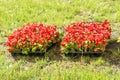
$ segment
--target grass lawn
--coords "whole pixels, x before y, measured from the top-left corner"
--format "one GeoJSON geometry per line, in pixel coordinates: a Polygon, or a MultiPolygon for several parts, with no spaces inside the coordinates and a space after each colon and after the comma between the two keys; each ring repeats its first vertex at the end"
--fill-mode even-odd
{"type": "Polygon", "coordinates": [[[120,78],[120,44],[116,43],[116,40],[119,35],[120,37],[120,1],[118,0],[0,0],[0,80],[119,80],[120,78]],[[42,23],[52,25],[56,25],[60,28],[61,28],[73,22],[83,21],[90,22],[92,21],[101,22],[106,19],[109,19],[107,20],[111,23],[112,31],[113,31],[109,45],[107,47],[107,52],[106,52],[102,55],[98,57],[92,56],[68,56],[70,57],[63,56],[59,56],[59,51],[58,47],[55,46],[54,48],[47,52],[48,53],[44,57],[33,55],[35,56],[12,55],[6,50],[5,43],[7,38],[14,30],[19,28],[29,22],[32,23],[42,23]]]}

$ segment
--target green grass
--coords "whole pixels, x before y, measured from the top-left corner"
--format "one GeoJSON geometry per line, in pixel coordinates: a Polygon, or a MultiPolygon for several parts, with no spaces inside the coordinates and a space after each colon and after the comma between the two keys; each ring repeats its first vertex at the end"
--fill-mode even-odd
{"type": "Polygon", "coordinates": [[[41,58],[40,56],[12,56],[6,49],[5,44],[7,36],[11,34],[14,30],[24,25],[29,22],[32,23],[42,23],[52,25],[56,25],[61,28],[73,22],[83,21],[90,22],[92,21],[101,22],[106,19],[111,23],[111,26],[113,30],[111,40],[111,42],[117,39],[118,36],[120,36],[120,1],[118,0],[0,0],[0,79],[3,80],[119,80],[120,78],[120,47],[118,43],[114,44],[116,45],[111,44],[110,46],[115,46],[108,49],[108,53],[102,55],[102,56],[98,57],[80,56],[76,58],[77,57],[69,57],[63,56],[61,57],[57,55],[58,52],[56,48],[55,49],[48,52],[46,56],[41,58]]]}
{"type": "Polygon", "coordinates": [[[120,1],[118,0],[113,1],[107,0],[88,0],[89,1],[83,0],[78,0],[80,1],[75,0],[71,0],[67,1],[63,0],[51,0],[53,1],[45,0],[23,0],[25,1],[17,0],[1,0],[0,3],[0,26],[5,27],[10,27],[14,28],[19,27],[28,22],[40,22],[48,24],[54,24],[59,26],[60,27],[64,26],[71,23],[71,22],[78,21],[88,21],[86,22],[94,21],[98,21],[100,22],[106,19],[108,19],[111,23],[115,23],[120,22],[120,5],[119,7],[120,1]]]}
{"type": "MultiPolygon", "coordinates": [[[[21,59],[17,61],[12,60],[8,59],[6,59],[1,53],[0,58],[0,76],[1,80],[119,80],[120,76],[120,71],[118,67],[114,65],[110,65],[110,64],[105,62],[102,58],[98,58],[97,60],[91,60],[89,64],[87,63],[84,57],[80,58],[79,61],[64,60],[60,61],[56,60],[51,61],[50,62],[48,58],[40,59],[35,57],[34,59],[33,57],[31,58],[35,60],[33,61],[27,61],[27,59],[21,59]]],[[[88,57],[87,59],[89,59],[88,57]]]]}

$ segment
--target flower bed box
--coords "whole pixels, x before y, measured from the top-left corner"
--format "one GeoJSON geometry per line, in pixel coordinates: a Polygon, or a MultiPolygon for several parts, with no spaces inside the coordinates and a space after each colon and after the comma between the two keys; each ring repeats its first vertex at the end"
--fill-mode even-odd
{"type": "Polygon", "coordinates": [[[22,27],[23,28],[18,29],[15,31],[14,31],[12,35],[8,36],[8,41],[7,39],[6,45],[8,49],[11,53],[16,53],[27,54],[36,53],[34,54],[39,53],[46,53],[46,52],[49,48],[50,47],[54,44],[58,42],[59,42],[59,31],[58,33],[57,28],[56,26],[52,26],[40,24],[28,24],[22,27]]]}
{"type": "Polygon", "coordinates": [[[97,53],[99,54],[100,52],[104,52],[107,44],[108,44],[107,42],[109,41],[111,33],[111,28],[109,23],[106,19],[104,22],[100,23],[94,22],[88,23],[84,22],[80,22],[74,23],[65,27],[64,30],[65,28],[66,33],[62,39],[61,46],[61,50],[65,52],[63,53],[67,53],[70,52],[72,54],[77,53],[81,54],[79,53],[84,54],[82,53],[87,54],[91,54],[89,53],[93,54],[97,53]],[[74,52],[77,51],[79,52],[74,52]]]}

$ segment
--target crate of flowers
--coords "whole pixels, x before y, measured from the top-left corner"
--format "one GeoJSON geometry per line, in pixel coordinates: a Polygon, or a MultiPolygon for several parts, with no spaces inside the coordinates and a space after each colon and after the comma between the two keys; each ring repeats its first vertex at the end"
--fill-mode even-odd
{"type": "Polygon", "coordinates": [[[74,53],[81,54],[88,54],[101,53],[105,51],[105,48],[109,39],[110,39],[111,34],[111,30],[109,22],[106,19],[105,21],[101,23],[93,22],[89,23],[83,22],[72,23],[71,25],[64,27],[64,29],[66,32],[66,33],[62,39],[61,45],[61,49],[62,53],[69,54],[70,52],[70,54],[74,53]]]}
{"type": "Polygon", "coordinates": [[[49,47],[53,45],[54,44],[59,41],[59,33],[56,28],[58,27],[54,26],[50,26],[42,24],[36,24],[38,23],[32,24],[29,23],[27,24],[21,28],[16,30],[17,31],[14,31],[12,35],[8,36],[8,38],[6,44],[7,47],[10,52],[15,53],[29,54],[32,53],[45,53],[49,47]]]}

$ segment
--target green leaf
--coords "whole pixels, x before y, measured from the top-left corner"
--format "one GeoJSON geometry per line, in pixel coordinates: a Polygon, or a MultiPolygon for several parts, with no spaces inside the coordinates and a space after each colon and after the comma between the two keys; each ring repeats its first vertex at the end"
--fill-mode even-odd
{"type": "Polygon", "coordinates": [[[35,52],[37,49],[37,47],[33,47],[32,50],[32,52],[35,52]]]}

